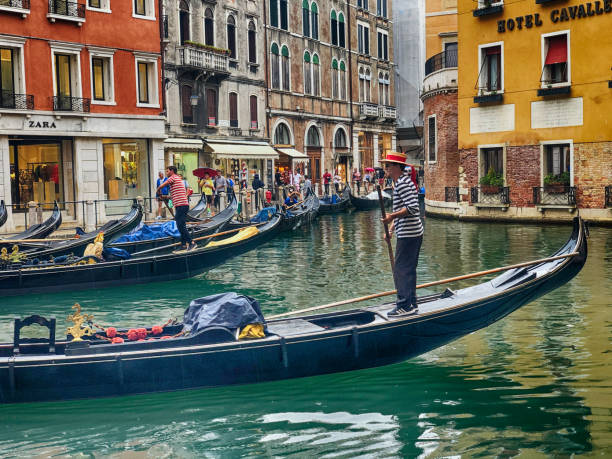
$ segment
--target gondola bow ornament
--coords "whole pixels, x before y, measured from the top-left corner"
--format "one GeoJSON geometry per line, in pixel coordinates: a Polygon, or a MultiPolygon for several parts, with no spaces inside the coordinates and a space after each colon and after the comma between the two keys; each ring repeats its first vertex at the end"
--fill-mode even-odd
{"type": "Polygon", "coordinates": [[[93,315],[87,314],[81,314],[81,307],[79,303],[75,303],[75,304],[72,308],[75,312],[67,317],[67,322],[73,322],[73,325],[67,328],[67,334],[72,335],[73,338],[72,341],[82,341],[82,336],[93,336],[95,332],[94,332],[92,328],[88,325],[83,326],[83,323],[88,323],[92,322],[94,318],[93,315]]]}

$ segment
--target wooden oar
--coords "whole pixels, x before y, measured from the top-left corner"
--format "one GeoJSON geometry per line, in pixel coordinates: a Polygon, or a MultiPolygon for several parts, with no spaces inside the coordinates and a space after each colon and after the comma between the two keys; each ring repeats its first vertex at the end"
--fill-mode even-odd
{"type": "MultiPolygon", "coordinates": [[[[385,239],[387,245],[388,253],[390,261],[392,272],[394,269],[394,255],[391,240],[391,236],[389,231],[389,227],[387,223],[383,223],[386,238],[385,239]]],[[[386,217],[386,211],[380,185],[376,185],[381,210],[383,219],[387,218],[386,217]]]]}
{"type": "MultiPolygon", "coordinates": [[[[238,228],[204,236],[199,237],[192,240],[192,242],[197,242],[206,239],[214,238],[220,236],[236,232],[246,228],[262,226],[269,222],[263,222],[257,224],[245,226],[240,228],[238,228]]],[[[179,242],[170,244],[142,251],[131,254],[132,256],[139,255],[157,251],[164,249],[181,245],[181,242],[179,242]]]]}
{"type": "Polygon", "coordinates": [[[33,239],[11,240],[0,240],[0,244],[19,243],[30,243],[45,242],[66,241],[75,240],[78,238],[72,238],[68,239],[64,238],[52,238],[48,239],[33,239]]]}
{"type": "MultiPolygon", "coordinates": [[[[416,286],[417,289],[424,288],[482,276],[512,269],[524,267],[571,257],[578,255],[581,252],[573,252],[569,254],[546,258],[502,267],[478,272],[454,277],[422,284],[416,286]]],[[[349,299],[314,307],[288,312],[267,317],[267,319],[275,319],[297,314],[315,311],[344,305],[396,294],[397,290],[392,290],[373,294],[361,297],[349,299]]]]}
{"type": "Polygon", "coordinates": [[[299,205],[304,203],[305,202],[305,198],[304,200],[300,201],[295,204],[291,206],[286,208],[285,210],[289,210],[299,205]]]}
{"type": "Polygon", "coordinates": [[[166,207],[174,219],[175,215],[173,211],[169,206],[168,204],[168,200],[163,200],[164,203],[166,207]]]}

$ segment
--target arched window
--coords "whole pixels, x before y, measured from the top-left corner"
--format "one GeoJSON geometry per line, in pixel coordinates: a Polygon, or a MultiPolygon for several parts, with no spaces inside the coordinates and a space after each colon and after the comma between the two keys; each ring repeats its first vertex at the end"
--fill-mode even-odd
{"type": "Polygon", "coordinates": [[[207,117],[207,125],[212,126],[217,125],[217,106],[218,108],[217,99],[217,92],[213,89],[210,88],[206,89],[207,117]]]}
{"type": "Polygon", "coordinates": [[[331,41],[332,45],[338,45],[338,25],[337,16],[335,10],[332,10],[331,13],[331,41]]]}
{"type": "Polygon", "coordinates": [[[386,101],[386,105],[391,105],[390,96],[390,83],[389,74],[387,73],[386,72],[384,77],[385,81],[385,91],[386,95],[385,99],[386,101]]]}
{"type": "Polygon", "coordinates": [[[313,90],[312,92],[314,96],[320,96],[320,67],[319,56],[314,53],[312,61],[312,70],[313,76],[312,80],[313,86],[313,90]]]}
{"type": "Polygon", "coordinates": [[[209,8],[205,9],[204,26],[205,44],[210,46],[214,46],[214,20],[213,11],[209,8]]]}
{"type": "Polygon", "coordinates": [[[309,52],[305,50],[304,57],[304,72],[303,70],[304,77],[304,94],[311,95],[312,93],[311,70],[311,57],[309,52]]]}
{"type": "Polygon", "coordinates": [[[238,127],[239,123],[238,122],[238,95],[234,92],[229,92],[229,107],[230,127],[238,127]]]}
{"type": "Polygon", "coordinates": [[[181,46],[186,41],[190,40],[190,16],[189,5],[187,1],[181,0],[179,4],[179,11],[180,33],[180,40],[181,46]]]}
{"type": "Polygon", "coordinates": [[[311,36],[310,35],[310,17],[309,4],[308,0],[303,0],[302,6],[303,20],[303,35],[307,37],[311,36]]]}
{"type": "Polygon", "coordinates": [[[270,14],[270,22],[271,26],[276,27],[278,27],[279,23],[278,18],[279,20],[278,9],[278,0],[270,0],[269,4],[270,14]]]}
{"type": "Polygon", "coordinates": [[[279,123],[276,128],[274,136],[274,143],[277,145],[290,145],[291,143],[290,131],[287,125],[283,123],[279,123]]]}
{"type": "Polygon", "coordinates": [[[338,61],[334,58],[332,61],[332,98],[334,99],[338,99],[339,97],[339,93],[338,89],[339,79],[338,73],[339,73],[338,61]]]}
{"type": "Polygon", "coordinates": [[[253,129],[258,129],[258,109],[257,96],[255,95],[251,95],[250,98],[250,128],[253,129]]]}
{"type": "Polygon", "coordinates": [[[253,20],[251,20],[248,25],[248,59],[249,63],[257,63],[256,50],[257,49],[256,42],[256,28],[255,24],[253,20]]]}
{"type": "Polygon", "coordinates": [[[336,132],[334,139],[334,147],[339,148],[347,148],[347,142],[346,135],[345,131],[341,128],[339,128],[336,132]]]}
{"type": "Polygon", "coordinates": [[[339,66],[340,82],[340,99],[345,100],[346,100],[347,96],[346,92],[347,90],[346,73],[346,69],[344,61],[341,61],[339,66]]]}
{"type": "Polygon", "coordinates": [[[280,57],[279,48],[277,44],[273,43],[271,47],[271,83],[272,89],[280,89],[280,57]]]}
{"type": "Polygon", "coordinates": [[[364,91],[365,101],[367,102],[371,102],[371,73],[369,69],[365,69],[365,87],[364,91]]]}
{"type": "Polygon", "coordinates": [[[281,50],[282,62],[282,86],[283,90],[290,91],[290,71],[289,52],[289,48],[284,44],[281,50]]]}
{"type": "Polygon", "coordinates": [[[307,134],[307,141],[306,145],[310,147],[320,147],[321,145],[320,138],[318,130],[315,126],[311,126],[308,131],[307,134]]]}
{"type": "Polygon", "coordinates": [[[378,84],[379,90],[379,104],[382,105],[386,105],[384,97],[385,97],[385,90],[384,85],[385,87],[383,73],[379,72],[378,78],[379,86],[378,84]]]}
{"type": "Polygon", "coordinates": [[[345,21],[343,13],[339,13],[338,18],[338,43],[340,47],[345,48],[346,45],[345,40],[345,21]]]}
{"type": "Polygon", "coordinates": [[[191,104],[192,87],[188,85],[183,85],[181,88],[181,98],[182,118],[182,122],[189,124],[193,123],[193,108],[191,104]]]}
{"type": "Polygon", "coordinates": [[[229,15],[227,19],[227,46],[230,52],[229,58],[236,59],[236,29],[235,24],[236,24],[234,16],[229,15]]]}
{"type": "Polygon", "coordinates": [[[365,87],[365,76],[363,67],[360,67],[358,72],[359,80],[359,100],[363,102],[364,101],[365,101],[364,91],[365,87]]]}
{"type": "Polygon", "coordinates": [[[318,7],[316,3],[312,1],[311,8],[311,37],[314,39],[318,40],[318,7]]]}

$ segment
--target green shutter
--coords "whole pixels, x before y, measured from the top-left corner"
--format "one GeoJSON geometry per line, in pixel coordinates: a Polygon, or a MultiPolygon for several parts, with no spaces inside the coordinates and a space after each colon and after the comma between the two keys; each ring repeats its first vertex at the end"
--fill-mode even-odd
{"type": "MultiPolygon", "coordinates": [[[[311,11],[314,13],[318,13],[318,9],[317,4],[313,2],[311,6],[311,11]]],[[[305,1],[307,0],[303,0],[305,1]]]]}
{"type": "Polygon", "coordinates": [[[332,64],[332,68],[334,69],[338,69],[338,63],[336,59],[333,59],[332,64]]]}
{"type": "Polygon", "coordinates": [[[338,20],[340,23],[344,23],[345,22],[343,13],[339,13],[338,20]]]}
{"type": "Polygon", "coordinates": [[[336,20],[337,18],[336,13],[333,9],[331,13],[331,18],[332,20],[336,20]]]}
{"type": "Polygon", "coordinates": [[[281,52],[282,56],[289,57],[289,51],[287,46],[283,46],[281,50],[281,52]]]}
{"type": "Polygon", "coordinates": [[[345,65],[344,61],[340,61],[340,69],[341,71],[345,71],[346,67],[345,69],[345,65]]]}
{"type": "Polygon", "coordinates": [[[316,53],[313,57],[313,64],[318,65],[319,63],[319,58],[317,54],[316,53]]]}
{"type": "Polygon", "coordinates": [[[308,51],[307,50],[304,54],[304,61],[306,62],[310,62],[311,58],[310,60],[310,55],[308,51]]]}
{"type": "Polygon", "coordinates": [[[278,55],[279,53],[279,49],[277,44],[275,43],[273,43],[271,47],[271,51],[273,55],[274,54],[278,55]]]}

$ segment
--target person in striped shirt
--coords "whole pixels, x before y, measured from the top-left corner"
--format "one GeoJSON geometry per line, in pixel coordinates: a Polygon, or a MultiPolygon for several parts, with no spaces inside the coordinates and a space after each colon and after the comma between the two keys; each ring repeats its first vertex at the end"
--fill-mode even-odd
{"type": "Polygon", "coordinates": [[[186,217],[189,207],[186,188],[182,178],[177,173],[177,168],[172,165],[167,167],[166,174],[168,178],[163,184],[158,187],[157,192],[160,192],[161,188],[165,186],[170,186],[170,195],[175,211],[175,220],[177,228],[181,236],[181,243],[184,249],[191,250],[196,248],[197,244],[193,242],[191,236],[186,227],[186,217]]]}
{"type": "Polygon", "coordinates": [[[418,313],[416,290],[416,269],[424,232],[420,217],[420,211],[417,191],[409,175],[405,174],[406,162],[406,155],[402,153],[390,152],[381,162],[385,163],[386,172],[392,179],[394,183],[393,200],[393,211],[386,216],[382,221],[390,226],[390,233],[395,232],[397,237],[394,272],[394,281],[397,292],[397,298],[396,307],[387,314],[393,316],[418,313]]]}

